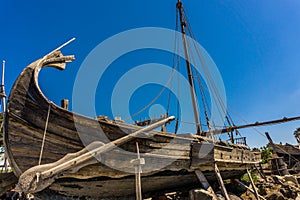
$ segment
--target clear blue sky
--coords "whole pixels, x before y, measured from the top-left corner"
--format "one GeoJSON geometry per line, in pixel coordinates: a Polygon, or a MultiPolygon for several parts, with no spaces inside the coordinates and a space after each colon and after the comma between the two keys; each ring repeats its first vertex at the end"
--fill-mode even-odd
{"type": "MultiPolygon", "coordinates": [[[[238,115],[242,116],[248,123],[300,115],[300,81],[299,77],[300,69],[300,2],[296,0],[287,1],[283,0],[244,1],[194,0],[187,0],[183,2],[197,40],[207,51],[213,59],[221,72],[226,89],[229,111],[237,124],[244,123],[238,115]]],[[[146,1],[137,0],[123,1],[119,0],[103,1],[60,1],[56,0],[50,1],[8,1],[0,0],[0,59],[6,59],[6,92],[8,93],[18,75],[25,66],[49,52],[72,37],[77,37],[76,41],[63,49],[64,54],[75,54],[77,60],[68,65],[67,69],[62,72],[51,69],[46,69],[41,73],[40,84],[47,97],[58,104],[61,98],[72,98],[72,89],[76,73],[84,59],[95,46],[109,37],[126,30],[134,28],[151,26],[175,29],[175,0],[158,0],[146,1]]],[[[300,125],[300,121],[286,124],[260,128],[258,130],[262,132],[269,131],[275,142],[280,142],[296,143],[292,133],[300,125]]],[[[250,146],[261,146],[267,144],[267,139],[253,130],[253,129],[240,131],[243,135],[247,136],[250,146]]],[[[149,58],[144,54],[137,57],[129,57],[125,59],[127,67],[149,62],[149,58]],[[134,58],[138,60],[128,65],[129,60],[134,58]]],[[[97,109],[99,114],[110,115],[106,107],[100,105],[97,109]]],[[[109,76],[120,76],[121,70],[110,71],[109,76]]],[[[102,88],[104,94],[109,93],[110,87],[102,88]]],[[[163,56],[155,54],[158,62],[163,56]]],[[[167,64],[168,60],[162,59],[163,63],[167,64]]],[[[139,99],[147,101],[147,97],[139,99]]],[[[120,61],[119,66],[124,65],[120,61]]],[[[97,98],[102,99],[101,94],[97,98]]]]}

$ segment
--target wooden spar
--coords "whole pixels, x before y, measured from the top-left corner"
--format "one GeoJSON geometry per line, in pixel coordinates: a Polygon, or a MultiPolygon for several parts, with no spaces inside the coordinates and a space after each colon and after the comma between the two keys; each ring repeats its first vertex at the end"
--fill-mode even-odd
{"type": "MultiPolygon", "coordinates": [[[[213,130],[212,133],[215,134],[219,134],[224,133],[231,132],[237,129],[241,129],[253,127],[262,126],[277,124],[283,123],[291,121],[300,120],[300,116],[296,117],[293,117],[289,118],[285,117],[281,119],[268,121],[262,122],[257,122],[250,124],[241,125],[237,126],[232,126],[222,129],[213,130]]],[[[210,132],[204,132],[206,134],[210,132]]]]}
{"type": "MultiPolygon", "coordinates": [[[[5,60],[3,60],[2,63],[2,74],[1,85],[0,94],[2,107],[3,119],[4,122],[4,116],[6,108],[6,103],[5,99],[6,97],[4,84],[4,80],[5,66],[5,60]]],[[[1,128],[3,128],[2,132],[3,130],[3,134],[5,130],[4,131],[4,126],[1,128]]]]}
{"type": "Polygon", "coordinates": [[[0,89],[1,95],[0,93],[2,100],[2,111],[5,112],[5,97],[6,97],[4,83],[5,74],[4,76],[5,72],[5,60],[3,60],[2,63],[2,72],[1,87],[1,91],[0,89]]]}
{"type": "Polygon", "coordinates": [[[45,57],[57,51],[58,51],[72,42],[76,39],[74,36],[73,38],[63,44],[52,51],[44,56],[45,57]]]}
{"type": "MultiPolygon", "coordinates": [[[[2,109],[3,114],[5,113],[6,107],[6,103],[5,98],[6,100],[5,87],[4,82],[5,74],[4,76],[5,72],[5,60],[3,60],[2,63],[2,73],[1,84],[0,95],[1,99],[2,109]]],[[[4,130],[3,131],[4,133],[4,130]]]]}
{"type": "MultiPolygon", "coordinates": [[[[265,134],[269,142],[269,143],[273,145],[274,144],[273,141],[268,132],[265,132],[265,134]]],[[[276,152],[275,151],[275,153],[276,153],[276,152]]]]}
{"type": "Polygon", "coordinates": [[[81,164],[85,163],[90,160],[102,153],[106,152],[131,140],[138,136],[154,129],[161,126],[166,123],[175,119],[176,117],[172,116],[167,118],[127,135],[109,143],[103,145],[92,150],[88,150],[86,153],[79,155],[79,156],[65,162],[61,162],[68,158],[68,155],[55,163],[62,163],[49,169],[47,166],[53,166],[48,164],[36,166],[31,168],[26,171],[20,176],[18,185],[17,189],[23,192],[27,192],[31,193],[40,191],[44,189],[53,183],[55,179],[55,177],[64,172],[73,168],[75,168],[81,164]],[[43,179],[45,181],[39,181],[43,179]]]}
{"type": "Polygon", "coordinates": [[[179,12],[180,20],[181,27],[182,37],[184,48],[186,64],[188,76],[188,80],[190,85],[190,90],[192,101],[193,110],[196,127],[197,134],[200,135],[201,131],[200,122],[200,118],[197,103],[196,97],[195,90],[194,82],[192,74],[191,66],[190,62],[186,36],[185,27],[186,27],[186,23],[184,19],[183,18],[183,11],[182,2],[179,0],[176,5],[177,8],[179,12]]]}
{"type": "MultiPolygon", "coordinates": [[[[1,84],[0,95],[1,99],[2,113],[2,122],[1,126],[2,132],[3,133],[5,132],[5,128],[4,123],[5,122],[6,102],[5,85],[3,84],[5,84],[4,80],[5,76],[5,60],[3,60],[2,63],[2,71],[1,84]]],[[[5,173],[8,173],[8,164],[6,155],[4,153],[4,163],[5,173]]],[[[3,140],[3,138],[1,138],[1,143],[3,140]]]]}

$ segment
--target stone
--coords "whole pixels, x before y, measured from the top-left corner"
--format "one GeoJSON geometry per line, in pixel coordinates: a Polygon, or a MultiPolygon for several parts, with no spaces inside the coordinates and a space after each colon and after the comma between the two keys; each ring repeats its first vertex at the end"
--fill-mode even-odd
{"type": "Polygon", "coordinates": [[[195,190],[191,190],[189,193],[190,197],[190,200],[214,200],[213,196],[207,191],[203,189],[193,189],[195,190]]]}
{"type": "Polygon", "coordinates": [[[297,186],[298,186],[298,182],[296,178],[294,177],[296,176],[290,175],[286,175],[283,177],[284,181],[285,182],[286,182],[290,184],[292,183],[297,186]]]}
{"type": "Polygon", "coordinates": [[[277,191],[275,191],[269,194],[265,197],[266,199],[267,200],[285,200],[284,196],[279,192],[277,191]]]}

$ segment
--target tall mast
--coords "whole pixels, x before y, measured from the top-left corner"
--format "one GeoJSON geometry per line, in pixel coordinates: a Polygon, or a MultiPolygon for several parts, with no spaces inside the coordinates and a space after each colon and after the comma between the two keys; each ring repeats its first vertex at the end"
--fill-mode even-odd
{"type": "Polygon", "coordinates": [[[176,6],[178,10],[180,18],[180,23],[182,35],[183,44],[184,48],[186,64],[188,76],[188,80],[190,85],[190,90],[192,101],[193,110],[196,127],[197,133],[199,135],[201,134],[200,119],[199,114],[196,97],[194,83],[189,56],[189,53],[187,43],[186,32],[185,30],[186,26],[186,22],[184,18],[183,17],[183,11],[182,2],[179,0],[178,1],[176,5],[176,6]]]}
{"type": "MultiPolygon", "coordinates": [[[[2,109],[2,125],[1,123],[2,129],[2,134],[3,136],[5,132],[5,128],[4,124],[6,115],[5,111],[6,113],[6,97],[4,83],[4,78],[5,74],[4,76],[5,68],[5,62],[3,59],[2,64],[2,75],[1,79],[0,94],[2,109]]],[[[8,164],[7,159],[5,153],[4,155],[4,163],[5,173],[9,172],[8,171],[8,164]]]]}
{"type": "Polygon", "coordinates": [[[5,66],[5,62],[3,59],[2,64],[2,74],[1,83],[0,92],[0,96],[2,103],[1,101],[2,107],[2,112],[4,113],[6,109],[5,100],[6,97],[4,85],[4,78],[5,66]]]}

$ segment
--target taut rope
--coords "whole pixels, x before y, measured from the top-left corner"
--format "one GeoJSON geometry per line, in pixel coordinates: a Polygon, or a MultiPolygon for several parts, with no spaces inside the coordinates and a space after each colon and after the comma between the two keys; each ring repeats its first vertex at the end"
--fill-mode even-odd
{"type": "Polygon", "coordinates": [[[50,112],[51,111],[51,107],[50,104],[49,104],[47,116],[46,121],[44,132],[42,144],[39,158],[39,162],[38,165],[42,164],[41,163],[42,156],[44,147],[45,140],[47,131],[48,124],[50,112]]]}

